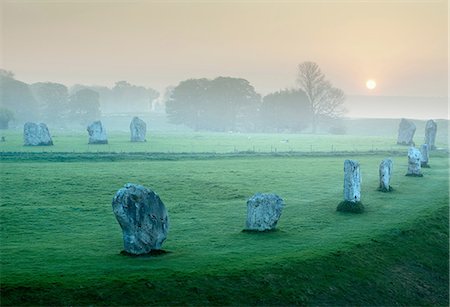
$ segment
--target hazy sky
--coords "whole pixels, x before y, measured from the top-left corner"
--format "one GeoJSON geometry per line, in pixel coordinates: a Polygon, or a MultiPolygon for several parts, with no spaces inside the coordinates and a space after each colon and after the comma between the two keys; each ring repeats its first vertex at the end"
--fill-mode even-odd
{"type": "Polygon", "coordinates": [[[308,60],[317,62],[334,85],[341,88],[348,95],[366,95],[447,96],[448,74],[448,14],[447,1],[190,1],[17,1],[1,0],[1,17],[2,35],[1,46],[2,60],[1,67],[13,71],[18,79],[28,82],[45,81],[61,82],[70,85],[77,83],[113,86],[115,81],[121,80],[162,90],[169,85],[177,85],[179,81],[193,77],[206,77],[229,76],[246,78],[262,94],[295,85],[297,64],[308,60]],[[368,78],[376,79],[378,87],[370,92],[364,84],[368,78]]]}

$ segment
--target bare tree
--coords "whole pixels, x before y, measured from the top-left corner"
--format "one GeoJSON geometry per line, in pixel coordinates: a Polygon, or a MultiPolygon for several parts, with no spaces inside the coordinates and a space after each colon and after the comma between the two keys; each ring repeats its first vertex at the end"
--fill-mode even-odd
{"type": "Polygon", "coordinates": [[[297,81],[301,89],[305,92],[308,99],[312,120],[312,130],[315,134],[318,122],[322,118],[339,118],[344,112],[343,103],[345,99],[345,95],[343,91],[337,88],[333,87],[329,81],[325,80],[325,76],[321,71],[318,65],[313,62],[304,62],[298,66],[298,72],[297,81]]]}

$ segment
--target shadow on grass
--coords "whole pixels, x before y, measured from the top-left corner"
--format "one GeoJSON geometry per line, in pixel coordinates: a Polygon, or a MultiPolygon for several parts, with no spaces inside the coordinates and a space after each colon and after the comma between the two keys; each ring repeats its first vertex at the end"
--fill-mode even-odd
{"type": "Polygon", "coordinates": [[[151,250],[149,253],[141,254],[138,255],[130,253],[124,250],[123,249],[120,253],[121,256],[124,256],[134,258],[140,258],[153,257],[162,256],[171,253],[170,251],[162,250],[151,250]]]}

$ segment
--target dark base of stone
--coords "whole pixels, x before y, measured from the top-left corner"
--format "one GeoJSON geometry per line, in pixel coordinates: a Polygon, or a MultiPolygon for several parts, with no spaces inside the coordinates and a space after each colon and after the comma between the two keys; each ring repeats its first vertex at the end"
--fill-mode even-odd
{"type": "Polygon", "coordinates": [[[359,213],[363,213],[364,211],[364,207],[362,203],[360,202],[353,202],[347,201],[343,201],[337,205],[337,211],[342,212],[359,213]]]}
{"type": "Polygon", "coordinates": [[[415,177],[423,177],[423,174],[407,174],[404,176],[415,177]]]}
{"type": "Polygon", "coordinates": [[[424,168],[430,168],[430,167],[428,163],[421,163],[421,167],[424,168]]]}
{"type": "Polygon", "coordinates": [[[53,146],[53,142],[50,142],[46,143],[40,143],[35,145],[29,144],[24,144],[24,146],[53,146]]]}
{"type": "Polygon", "coordinates": [[[124,250],[123,250],[119,253],[122,255],[130,257],[147,257],[151,256],[151,257],[164,255],[170,252],[163,250],[152,250],[148,253],[142,254],[133,254],[128,252],[124,250]]]}
{"type": "Polygon", "coordinates": [[[385,193],[394,191],[394,190],[390,185],[389,188],[383,188],[379,187],[377,190],[382,192],[386,192],[385,193]]]}
{"type": "Polygon", "coordinates": [[[87,144],[108,144],[108,142],[106,139],[105,141],[100,141],[90,142],[87,144]]]}
{"type": "Polygon", "coordinates": [[[273,228],[273,229],[262,230],[250,229],[245,229],[241,231],[244,233],[266,233],[277,232],[278,230],[277,228],[273,228]]]}

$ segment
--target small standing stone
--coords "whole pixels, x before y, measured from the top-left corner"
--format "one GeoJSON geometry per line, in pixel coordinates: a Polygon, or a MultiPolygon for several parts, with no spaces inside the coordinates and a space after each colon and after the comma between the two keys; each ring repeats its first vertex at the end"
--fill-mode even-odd
{"type": "Polygon", "coordinates": [[[414,123],[405,119],[402,119],[399,126],[398,137],[397,144],[402,145],[414,145],[413,138],[415,133],[416,127],[414,123]]]}
{"type": "Polygon", "coordinates": [[[134,117],[131,122],[130,125],[131,138],[131,142],[145,142],[146,140],[146,123],[142,120],[137,117],[134,117]]]}
{"type": "Polygon", "coordinates": [[[421,172],[421,155],[420,151],[416,148],[414,147],[410,147],[408,151],[408,170],[406,176],[422,177],[423,175],[421,172]]]}
{"type": "Polygon", "coordinates": [[[94,121],[94,122],[90,124],[87,128],[87,130],[89,134],[89,144],[108,144],[107,135],[106,136],[106,131],[102,125],[101,121],[94,121]]]}
{"type": "Polygon", "coordinates": [[[429,148],[427,144],[422,144],[420,148],[421,159],[420,161],[421,167],[428,168],[430,167],[428,163],[429,163],[429,148]]]}
{"type": "Polygon", "coordinates": [[[24,126],[24,133],[23,131],[24,139],[24,146],[49,146],[53,145],[53,142],[50,133],[46,124],[42,123],[35,123],[27,122],[24,126]]]}
{"type": "Polygon", "coordinates": [[[392,191],[392,187],[390,185],[390,181],[393,170],[393,162],[392,160],[388,158],[389,159],[385,159],[380,163],[379,170],[379,191],[386,192],[392,191]]]}
{"type": "Polygon", "coordinates": [[[275,228],[280,217],[284,206],[284,203],[282,198],[275,194],[255,193],[247,202],[247,213],[246,230],[257,231],[264,231],[271,230],[275,228]]]}
{"type": "Polygon", "coordinates": [[[344,201],[339,204],[337,208],[337,211],[360,213],[363,212],[364,208],[360,200],[361,196],[361,183],[360,166],[358,161],[352,160],[345,160],[344,165],[344,201]]]}
{"type": "Polygon", "coordinates": [[[435,141],[437,130],[437,126],[436,122],[432,120],[428,120],[426,124],[425,131],[425,144],[429,145],[428,146],[428,150],[436,150],[435,141]]]}
{"type": "Polygon", "coordinates": [[[124,248],[126,253],[137,255],[150,253],[152,251],[161,249],[162,244],[166,239],[169,227],[169,222],[168,213],[163,203],[155,192],[140,185],[128,183],[123,188],[118,191],[113,199],[112,204],[113,211],[122,229],[123,233],[124,248]]]}

